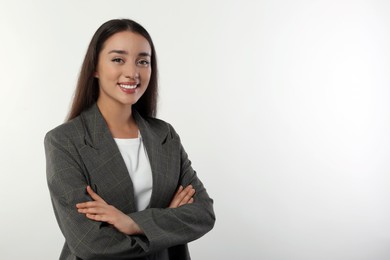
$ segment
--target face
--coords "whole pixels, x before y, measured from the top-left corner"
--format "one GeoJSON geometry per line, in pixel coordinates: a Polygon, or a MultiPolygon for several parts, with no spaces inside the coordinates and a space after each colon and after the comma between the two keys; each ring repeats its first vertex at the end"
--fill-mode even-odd
{"type": "Polygon", "coordinates": [[[146,90],[151,76],[151,48],[147,40],[141,35],[128,31],[124,31],[115,34],[106,40],[100,53],[99,54],[97,68],[94,76],[98,79],[100,92],[99,91],[98,104],[106,106],[130,106],[136,103],[146,90]]]}

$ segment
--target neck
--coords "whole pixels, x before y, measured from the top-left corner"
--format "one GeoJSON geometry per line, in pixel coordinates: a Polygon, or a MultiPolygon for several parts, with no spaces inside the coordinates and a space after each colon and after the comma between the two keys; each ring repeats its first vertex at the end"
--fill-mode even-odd
{"type": "Polygon", "coordinates": [[[109,128],[111,133],[114,138],[136,138],[138,135],[138,128],[133,117],[132,113],[132,109],[131,105],[109,104],[106,102],[102,102],[98,98],[97,105],[109,128]]]}

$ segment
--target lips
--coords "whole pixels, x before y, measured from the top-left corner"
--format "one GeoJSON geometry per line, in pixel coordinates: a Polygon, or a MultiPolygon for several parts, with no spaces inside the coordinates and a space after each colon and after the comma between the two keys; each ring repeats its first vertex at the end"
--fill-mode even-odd
{"type": "Polygon", "coordinates": [[[138,86],[139,88],[139,83],[135,82],[127,82],[125,83],[118,83],[118,85],[122,91],[128,94],[134,94],[136,90],[138,86]]]}
{"type": "Polygon", "coordinates": [[[119,84],[120,87],[126,89],[134,89],[139,85],[135,83],[131,83],[133,84],[119,84]]]}

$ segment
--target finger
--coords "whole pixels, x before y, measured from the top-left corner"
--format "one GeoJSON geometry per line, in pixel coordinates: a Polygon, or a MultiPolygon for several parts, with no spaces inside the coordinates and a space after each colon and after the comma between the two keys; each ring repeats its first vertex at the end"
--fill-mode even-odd
{"type": "Polygon", "coordinates": [[[171,208],[175,208],[182,205],[186,204],[193,195],[195,192],[192,185],[188,185],[187,187],[183,189],[175,195],[169,207],[171,208]]]}
{"type": "Polygon", "coordinates": [[[92,199],[96,201],[100,201],[105,203],[105,202],[99,195],[95,193],[89,185],[87,187],[87,191],[89,195],[90,195],[92,199]]]}
{"type": "Polygon", "coordinates": [[[87,201],[89,202],[85,202],[76,204],[76,207],[79,208],[85,208],[96,207],[100,205],[101,204],[100,202],[92,201],[87,201]]]}
{"type": "Polygon", "coordinates": [[[192,185],[188,185],[187,187],[180,192],[177,196],[177,200],[179,201],[183,200],[186,195],[193,189],[192,185]]]}
{"type": "Polygon", "coordinates": [[[188,185],[185,189],[189,191],[189,190],[193,189],[193,187],[190,183],[190,185],[188,185]]]}
{"type": "Polygon", "coordinates": [[[190,189],[192,190],[188,191],[181,201],[180,200],[179,206],[186,204],[190,201],[195,193],[195,189],[190,189]]]}
{"type": "Polygon", "coordinates": [[[181,185],[180,185],[173,198],[169,206],[170,208],[174,208],[177,207],[180,202],[180,199],[178,199],[179,194],[183,191],[184,187],[181,185]]]}
{"type": "Polygon", "coordinates": [[[192,186],[190,185],[185,188],[184,188],[181,186],[175,196],[172,202],[174,207],[178,207],[179,206],[181,202],[191,189],[192,186]]]}
{"type": "Polygon", "coordinates": [[[84,208],[99,207],[103,207],[107,205],[106,203],[98,201],[89,201],[85,202],[76,204],[76,207],[79,208],[84,208]]]}
{"type": "Polygon", "coordinates": [[[178,200],[174,198],[171,202],[169,206],[169,208],[174,208],[178,207],[179,201],[176,201],[178,200]]]}
{"type": "Polygon", "coordinates": [[[192,204],[194,202],[194,198],[191,198],[188,202],[188,204],[192,204]]]}
{"type": "Polygon", "coordinates": [[[181,200],[186,200],[188,201],[190,197],[192,197],[194,195],[195,191],[196,190],[191,187],[193,186],[188,186],[180,195],[181,200]]]}
{"type": "Polygon", "coordinates": [[[181,184],[175,194],[176,195],[177,195],[183,190],[183,186],[181,184]]]}
{"type": "Polygon", "coordinates": [[[108,222],[105,219],[107,218],[103,215],[93,214],[88,214],[90,213],[86,214],[86,217],[92,220],[102,222],[108,222]]]}
{"type": "Polygon", "coordinates": [[[100,214],[98,215],[106,214],[107,210],[105,208],[99,207],[94,207],[90,208],[79,208],[78,211],[80,213],[88,214],[86,213],[95,214],[100,214]]]}

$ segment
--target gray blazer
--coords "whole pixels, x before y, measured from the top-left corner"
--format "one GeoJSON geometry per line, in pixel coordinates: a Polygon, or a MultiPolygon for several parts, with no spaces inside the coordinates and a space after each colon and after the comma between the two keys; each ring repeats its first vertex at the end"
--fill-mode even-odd
{"type": "Polygon", "coordinates": [[[184,260],[190,259],[187,243],[200,237],[212,229],[215,219],[213,204],[202,183],[197,176],[175,130],[166,122],[152,118],[142,118],[135,110],[133,114],[143,139],[151,165],[153,177],[153,186],[150,206],[146,209],[137,213],[136,209],[132,182],[120,152],[96,104],[74,119],[48,132],[45,138],[47,181],[56,218],[66,240],[61,254],[60,259],[174,259],[184,260]],[[131,217],[144,231],[145,235],[125,235],[106,223],[91,221],[82,214],[78,213],[75,204],[91,200],[85,190],[88,184],[107,202],[131,217]],[[175,209],[167,208],[179,185],[186,186],[190,184],[195,187],[194,203],[185,205],[175,209]]]}

